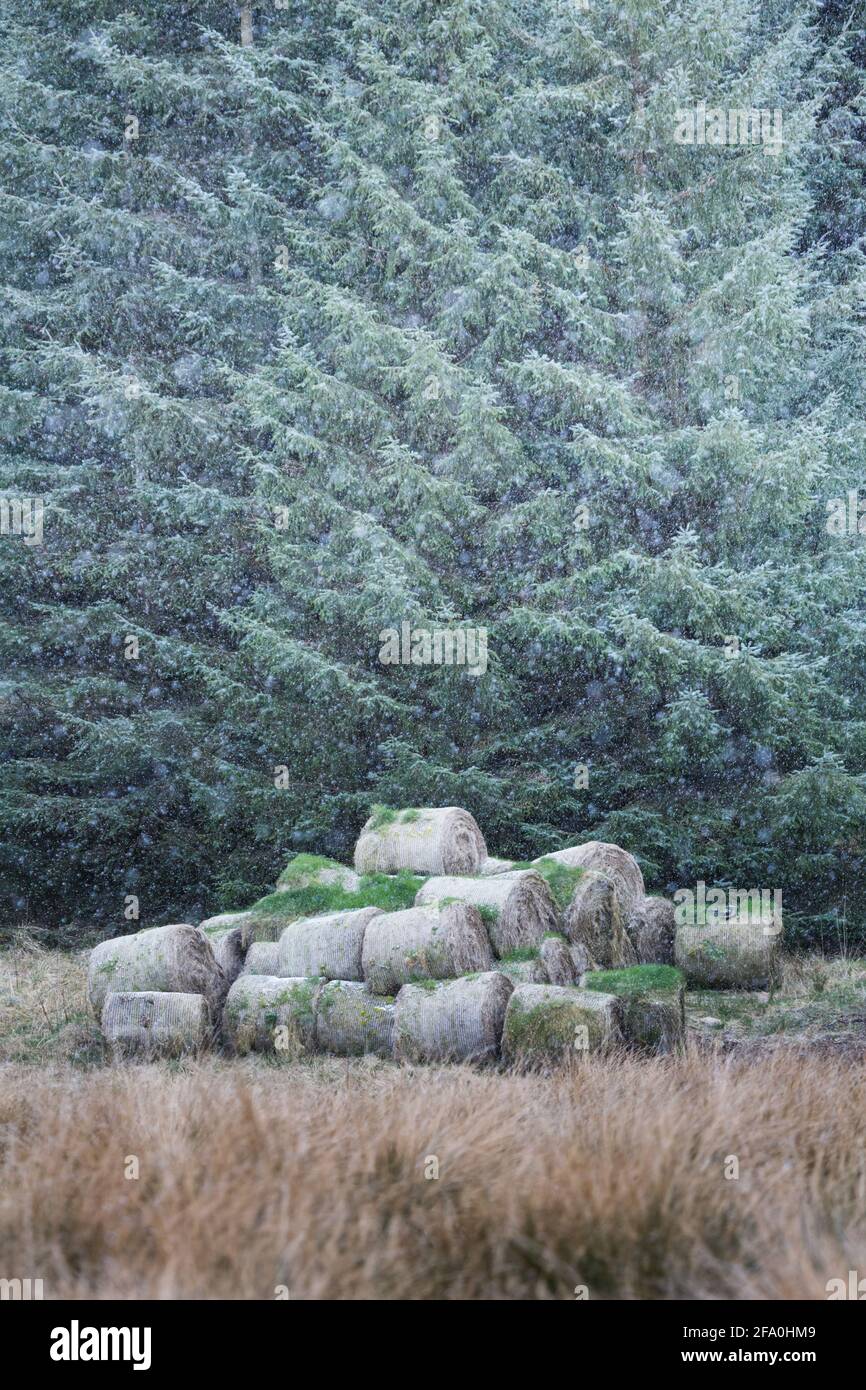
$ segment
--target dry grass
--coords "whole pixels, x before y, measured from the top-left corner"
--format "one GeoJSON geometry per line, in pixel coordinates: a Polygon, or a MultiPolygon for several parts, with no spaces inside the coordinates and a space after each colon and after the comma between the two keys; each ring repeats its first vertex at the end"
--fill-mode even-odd
{"type": "MultiPolygon", "coordinates": [[[[0,1278],[43,1278],[46,1297],[270,1298],[285,1284],[294,1299],[572,1299],[577,1285],[587,1285],[592,1298],[824,1298],[826,1281],[866,1267],[866,1154],[862,1141],[866,1071],[861,1063],[777,1053],[748,1063],[718,1056],[591,1062],[559,1077],[535,1077],[457,1068],[410,1069],[372,1061],[277,1064],[254,1058],[121,1067],[103,1065],[83,999],[83,958],[45,954],[24,944],[0,961],[0,1209],[0,1278]],[[730,1155],[739,1159],[739,1179],[724,1176],[730,1155]],[[424,1177],[429,1156],[438,1158],[439,1178],[424,1177]],[[130,1155],[138,1158],[139,1177],[125,1177],[130,1155]]],[[[790,989],[815,990],[807,974],[790,989]]]]}
{"type": "Polygon", "coordinates": [[[824,1298],[826,1280],[866,1266],[866,1157],[862,1143],[866,1075],[860,1066],[776,1057],[752,1066],[693,1057],[671,1061],[597,1063],[560,1079],[330,1062],[279,1067],[213,1061],[180,1067],[146,1066],[89,1071],[7,1066],[0,1073],[0,1274],[44,1279],[47,1297],[271,1298],[282,1283],[295,1299],[571,1298],[580,1283],[596,1298],[824,1298]],[[130,1154],[139,1158],[140,1177],[130,1180],[123,1174],[130,1154]],[[739,1157],[739,1180],[723,1176],[729,1154],[739,1157]],[[425,1179],[425,1159],[438,1157],[439,1179],[425,1179]]]}

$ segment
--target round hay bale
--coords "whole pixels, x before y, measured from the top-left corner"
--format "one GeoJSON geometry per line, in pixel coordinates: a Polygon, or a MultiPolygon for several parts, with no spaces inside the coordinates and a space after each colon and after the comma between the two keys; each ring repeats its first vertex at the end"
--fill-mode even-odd
{"type": "Polygon", "coordinates": [[[379,913],[367,925],[362,948],[362,966],[364,978],[371,992],[382,995],[396,994],[401,986],[416,977],[443,979],[492,968],[493,956],[485,926],[477,909],[468,904],[456,902],[443,907],[415,907],[395,913],[379,913]]]}
{"type": "MultiPolygon", "coordinates": [[[[244,968],[246,951],[243,945],[243,935],[241,925],[219,929],[210,928],[205,934],[210,944],[217,962],[222,970],[225,978],[225,990],[227,990],[244,968]]],[[[199,926],[199,931],[203,931],[203,927],[199,926]]]]}
{"type": "Polygon", "coordinates": [[[313,1053],[316,1049],[316,1001],[323,982],[313,978],[289,978],[242,974],[231,987],[226,1000],[223,1016],[224,1035],[237,1054],[244,1055],[251,1051],[281,1054],[291,1057],[301,1053],[313,1053]]]}
{"type": "Polygon", "coordinates": [[[545,936],[559,929],[559,914],[552,896],[543,878],[532,870],[487,877],[432,877],[425,882],[416,896],[416,905],[420,906],[459,900],[477,907],[485,924],[495,955],[501,958],[516,950],[540,946],[545,936]]]}
{"type": "Polygon", "coordinates": [[[363,827],[354,851],[354,868],[360,875],[375,872],[394,873],[402,869],[429,875],[477,875],[481,864],[487,857],[486,845],[478,825],[469,813],[458,807],[439,808],[423,808],[391,812],[381,811],[371,817],[363,827]]]}
{"type": "Polygon", "coordinates": [[[388,1058],[392,1057],[395,1016],[395,1004],[393,998],[372,995],[363,984],[354,981],[332,980],[322,987],[316,1001],[316,1037],[318,1050],[345,1056],[358,1056],[370,1053],[388,1058]]]}
{"type": "Polygon", "coordinates": [[[643,897],[634,907],[626,923],[627,933],[634,947],[639,963],[674,964],[675,912],[673,903],[667,899],[654,896],[643,897]]]}
{"type": "Polygon", "coordinates": [[[725,921],[711,925],[677,927],[675,939],[675,962],[684,973],[689,989],[767,990],[778,983],[780,965],[781,932],[766,931],[762,923],[737,923],[725,921]]]}
{"type": "Polygon", "coordinates": [[[110,939],[99,943],[91,952],[88,973],[88,998],[95,1016],[99,1019],[108,993],[152,992],[202,995],[207,1001],[213,1017],[217,1018],[226,992],[227,982],[206,934],[190,924],[172,924],[110,939]]]}
{"type": "Polygon", "coordinates": [[[569,987],[525,983],[514,988],[506,1010],[502,1042],[502,1057],[509,1063],[530,1067],[547,1066],[605,1051],[622,1040],[620,1002],[615,996],[569,987]]]}
{"type": "Polygon", "coordinates": [[[521,983],[549,983],[545,967],[541,960],[540,951],[528,956],[520,955],[508,956],[504,959],[494,960],[492,967],[494,971],[503,975],[515,985],[521,983]]]}
{"type": "Polygon", "coordinates": [[[580,981],[583,988],[613,995],[620,999],[622,1007],[622,1031],[627,1042],[638,1048],[658,1054],[670,1053],[682,1046],[685,1038],[685,981],[681,972],[670,965],[636,965],[620,970],[587,972],[580,981]]]}
{"type": "Polygon", "coordinates": [[[645,896],[645,886],[642,871],[633,856],[615,844],[598,841],[591,841],[581,845],[570,847],[542,857],[563,863],[570,867],[580,867],[602,873],[612,882],[616,890],[622,912],[627,919],[635,905],[645,896]]]}
{"type": "Polygon", "coordinates": [[[115,1059],[151,1059],[159,1057],[172,1057],[203,1051],[212,1040],[213,1030],[208,1002],[203,996],[191,993],[146,991],[136,992],[109,992],[104,1001],[101,1017],[102,1030],[115,1059]]]}
{"type": "Polygon", "coordinates": [[[337,886],[348,892],[356,892],[360,886],[360,877],[351,869],[323,856],[302,853],[295,856],[281,873],[276,885],[276,891],[280,892],[303,888],[315,885],[337,886]]]}
{"type": "Polygon", "coordinates": [[[281,973],[279,966],[279,942],[252,942],[247,950],[243,973],[250,975],[261,975],[273,977],[278,977],[281,973]]]}
{"type": "Polygon", "coordinates": [[[326,979],[363,981],[362,948],[367,926],[375,917],[383,915],[380,908],[366,907],[346,911],[299,919],[284,927],[279,942],[279,967],[275,973],[287,976],[319,976],[326,979]]]}
{"type": "Polygon", "coordinates": [[[596,871],[586,870],[578,881],[570,904],[563,917],[563,931],[570,943],[580,948],[588,963],[585,968],[614,968],[636,963],[636,954],[623,925],[617,894],[613,884],[606,876],[596,871]]]}
{"type": "Polygon", "coordinates": [[[539,963],[547,982],[553,985],[574,985],[577,979],[574,961],[567,941],[562,935],[556,934],[548,936],[542,941],[539,954],[539,963]]]}
{"type": "Polygon", "coordinates": [[[397,997],[394,1052],[397,1059],[415,1062],[452,1061],[484,1061],[498,1056],[507,1005],[514,987],[503,973],[492,971],[447,982],[403,985],[397,997]]]}
{"type": "Polygon", "coordinates": [[[252,915],[250,911],[241,911],[220,914],[206,919],[199,924],[199,930],[204,932],[209,937],[220,934],[232,928],[244,926],[245,922],[249,920],[252,915]]]}
{"type": "Polygon", "coordinates": [[[503,873],[507,873],[513,870],[516,861],[499,859],[494,857],[488,857],[481,864],[478,870],[479,875],[484,877],[497,875],[503,873]]]}

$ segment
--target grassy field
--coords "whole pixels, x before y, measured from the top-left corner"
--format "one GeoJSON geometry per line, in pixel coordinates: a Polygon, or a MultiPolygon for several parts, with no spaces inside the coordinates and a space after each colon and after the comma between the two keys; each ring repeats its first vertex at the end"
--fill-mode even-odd
{"type": "MultiPolygon", "coordinates": [[[[588,1061],[559,1076],[526,1076],[458,1067],[415,1069],[379,1062],[319,1058],[299,1063],[220,1059],[122,1067],[109,1064],[84,999],[84,957],[23,946],[0,954],[0,1278],[43,1278],[46,1297],[275,1298],[284,1288],[294,1299],[573,1299],[585,1287],[590,1298],[826,1298],[826,1281],[866,1267],[865,1066],[855,1057],[774,1048],[753,1056],[692,1043],[682,1058],[588,1061]]],[[[815,961],[789,964],[783,989],[772,1001],[693,995],[688,1002],[692,1022],[712,1014],[727,1037],[861,1038],[866,966],[815,961]]]]}

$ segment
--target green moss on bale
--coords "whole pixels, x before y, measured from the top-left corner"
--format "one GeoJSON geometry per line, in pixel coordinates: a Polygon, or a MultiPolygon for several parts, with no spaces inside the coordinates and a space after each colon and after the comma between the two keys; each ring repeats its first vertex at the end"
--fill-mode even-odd
{"type": "Polygon", "coordinates": [[[249,911],[255,919],[278,918],[284,925],[299,918],[374,906],[388,912],[399,911],[413,906],[417,894],[425,879],[403,870],[394,875],[375,873],[362,876],[358,890],[348,891],[338,884],[313,884],[270,894],[256,902],[249,911]]]}
{"type": "Polygon", "coordinates": [[[600,992],[622,996],[673,991],[684,989],[685,981],[682,972],[672,966],[660,964],[644,964],[613,970],[592,971],[586,975],[583,987],[600,992]]]}
{"type": "Polygon", "coordinates": [[[279,876],[278,884],[291,883],[298,878],[316,874],[324,870],[332,870],[346,874],[347,870],[345,866],[328,857],[306,853],[301,853],[294,857],[279,876]]]}
{"type": "Polygon", "coordinates": [[[520,862],[513,865],[512,870],[532,870],[538,873],[546,882],[556,905],[560,912],[564,912],[568,907],[574,894],[575,887],[586,871],[579,867],[570,867],[557,860],[542,858],[535,862],[520,862]]]}
{"type": "Polygon", "coordinates": [[[527,1009],[516,1003],[512,1004],[508,1024],[512,1047],[517,1052],[525,1052],[535,1055],[555,1055],[573,1046],[575,1035],[574,1012],[568,1001],[543,1003],[527,1009]]]}

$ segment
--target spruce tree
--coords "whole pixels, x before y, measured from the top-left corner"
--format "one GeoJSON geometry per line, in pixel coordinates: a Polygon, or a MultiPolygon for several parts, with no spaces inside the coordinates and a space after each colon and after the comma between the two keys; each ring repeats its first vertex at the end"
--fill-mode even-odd
{"type": "Polygon", "coordinates": [[[863,265],[857,220],[830,246],[825,222],[847,182],[833,170],[828,91],[859,108],[852,42],[815,21],[810,7],[550,0],[399,0],[277,6],[207,4],[167,20],[162,5],[15,2],[5,40],[4,210],[6,489],[46,496],[45,545],[0,547],[7,594],[3,853],[19,912],[117,923],[126,894],[140,894],[145,921],[243,903],[274,879],[282,855],[294,847],[346,857],[371,801],[467,805],[497,852],[522,857],[580,839],[611,838],[636,851],[654,888],[706,881],[780,886],[810,932],[863,916],[863,539],[826,530],[827,502],[863,484],[863,265]],[[380,663],[381,633],[409,626],[487,628],[489,670],[380,663]],[[780,110],[782,146],[677,143],[684,111],[780,110]]]}

